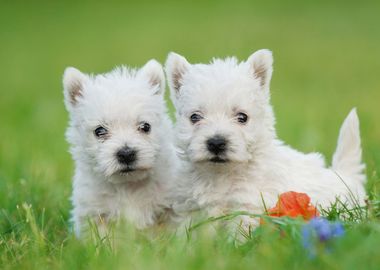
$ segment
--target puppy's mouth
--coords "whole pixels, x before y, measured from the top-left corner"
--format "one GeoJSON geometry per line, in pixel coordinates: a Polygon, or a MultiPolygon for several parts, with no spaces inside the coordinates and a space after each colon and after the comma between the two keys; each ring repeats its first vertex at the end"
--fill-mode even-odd
{"type": "Polygon", "coordinates": [[[130,167],[126,167],[128,168],[124,168],[119,171],[121,175],[122,174],[125,174],[136,171],[136,168],[130,167]]]}
{"type": "Polygon", "coordinates": [[[123,168],[118,171],[119,174],[122,175],[132,174],[136,172],[137,174],[137,172],[141,172],[149,170],[151,168],[140,167],[128,166],[124,168],[123,168]]]}
{"type": "Polygon", "coordinates": [[[209,159],[210,162],[217,163],[224,163],[228,162],[228,159],[220,157],[221,156],[214,156],[213,158],[209,159]]]}

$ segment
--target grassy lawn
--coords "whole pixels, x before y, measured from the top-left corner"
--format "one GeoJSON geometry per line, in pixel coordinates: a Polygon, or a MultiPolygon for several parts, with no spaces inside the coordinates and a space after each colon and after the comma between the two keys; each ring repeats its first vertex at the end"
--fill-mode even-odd
{"type": "MultiPolygon", "coordinates": [[[[256,269],[379,269],[380,261],[380,111],[380,27],[380,2],[372,1],[237,1],[140,1],[136,3],[121,2],[55,1],[1,1],[0,6],[0,257],[0,269],[104,269],[256,269]],[[311,256],[302,245],[301,221],[284,219],[275,228],[269,225],[254,231],[246,245],[235,247],[220,230],[217,237],[210,237],[201,227],[191,239],[163,234],[151,239],[142,233],[124,228],[112,242],[96,240],[83,244],[70,234],[69,213],[73,165],[64,136],[67,121],[62,92],[62,74],[65,67],[74,66],[88,73],[105,72],[120,64],[140,66],[153,57],[163,63],[169,51],[175,51],[186,56],[190,62],[208,62],[211,58],[235,55],[242,61],[259,48],[270,48],[274,53],[274,73],[271,87],[279,137],[292,146],[305,152],[318,151],[324,154],[329,163],[335,147],[340,125],[352,107],[357,107],[361,123],[363,151],[368,179],[367,188],[371,203],[366,215],[358,221],[343,220],[346,231],[344,237],[334,240],[326,251],[320,246],[316,256],[311,256]]],[[[340,218],[334,211],[329,211],[329,219],[340,218]]]]}

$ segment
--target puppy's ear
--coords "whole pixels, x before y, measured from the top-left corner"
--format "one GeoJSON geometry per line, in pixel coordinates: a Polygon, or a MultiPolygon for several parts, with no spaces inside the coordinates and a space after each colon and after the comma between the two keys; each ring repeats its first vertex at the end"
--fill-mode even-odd
{"type": "Polygon", "coordinates": [[[269,89],[269,84],[271,79],[273,68],[272,69],[273,62],[273,58],[271,50],[263,49],[257,51],[250,56],[247,61],[250,67],[253,76],[259,80],[260,82],[260,86],[264,89],[269,89]]]}
{"type": "Polygon", "coordinates": [[[66,107],[70,109],[76,106],[78,101],[79,100],[77,99],[83,95],[83,89],[85,81],[88,80],[88,77],[77,69],[72,67],[69,67],[65,69],[63,77],[64,94],[66,107]]]}
{"type": "Polygon", "coordinates": [[[152,59],[153,60],[148,61],[140,70],[138,74],[143,78],[148,81],[151,86],[156,89],[155,94],[161,94],[165,92],[165,79],[163,70],[162,65],[158,62],[156,60],[152,59]]]}
{"type": "Polygon", "coordinates": [[[165,68],[170,88],[172,95],[176,98],[177,98],[181,88],[182,87],[183,79],[184,74],[187,72],[191,65],[184,57],[180,55],[173,52],[171,52],[168,56],[165,66],[165,68]]]}

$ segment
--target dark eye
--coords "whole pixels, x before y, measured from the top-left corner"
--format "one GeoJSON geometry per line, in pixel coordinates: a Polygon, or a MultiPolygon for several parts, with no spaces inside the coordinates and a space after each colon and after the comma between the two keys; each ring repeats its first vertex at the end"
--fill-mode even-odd
{"type": "Polygon", "coordinates": [[[94,131],[95,136],[99,138],[101,138],[105,137],[108,133],[107,129],[101,126],[97,127],[94,131]]]}
{"type": "Polygon", "coordinates": [[[149,133],[151,129],[151,125],[150,124],[146,122],[142,122],[141,124],[140,122],[139,129],[140,131],[145,133],[149,133]]]}
{"type": "Polygon", "coordinates": [[[236,117],[238,122],[244,124],[248,121],[248,116],[244,113],[241,112],[237,114],[236,117]]]}
{"type": "Polygon", "coordinates": [[[197,113],[193,113],[190,117],[190,121],[194,124],[198,122],[203,119],[202,115],[201,115],[197,113]]]}

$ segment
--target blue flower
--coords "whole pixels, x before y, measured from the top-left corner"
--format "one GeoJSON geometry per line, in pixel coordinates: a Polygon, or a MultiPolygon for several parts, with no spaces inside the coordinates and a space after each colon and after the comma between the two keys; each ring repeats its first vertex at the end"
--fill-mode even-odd
{"type": "Polygon", "coordinates": [[[335,237],[339,237],[343,236],[345,232],[344,228],[342,224],[338,222],[337,222],[333,224],[332,232],[332,236],[335,237]]]}
{"type": "Polygon", "coordinates": [[[315,246],[319,244],[317,243],[322,243],[327,244],[331,239],[344,236],[345,231],[343,225],[339,222],[329,222],[326,218],[317,217],[312,219],[311,219],[309,223],[305,224],[302,228],[302,242],[304,247],[308,249],[310,253],[314,256],[316,252],[315,246]]]}

